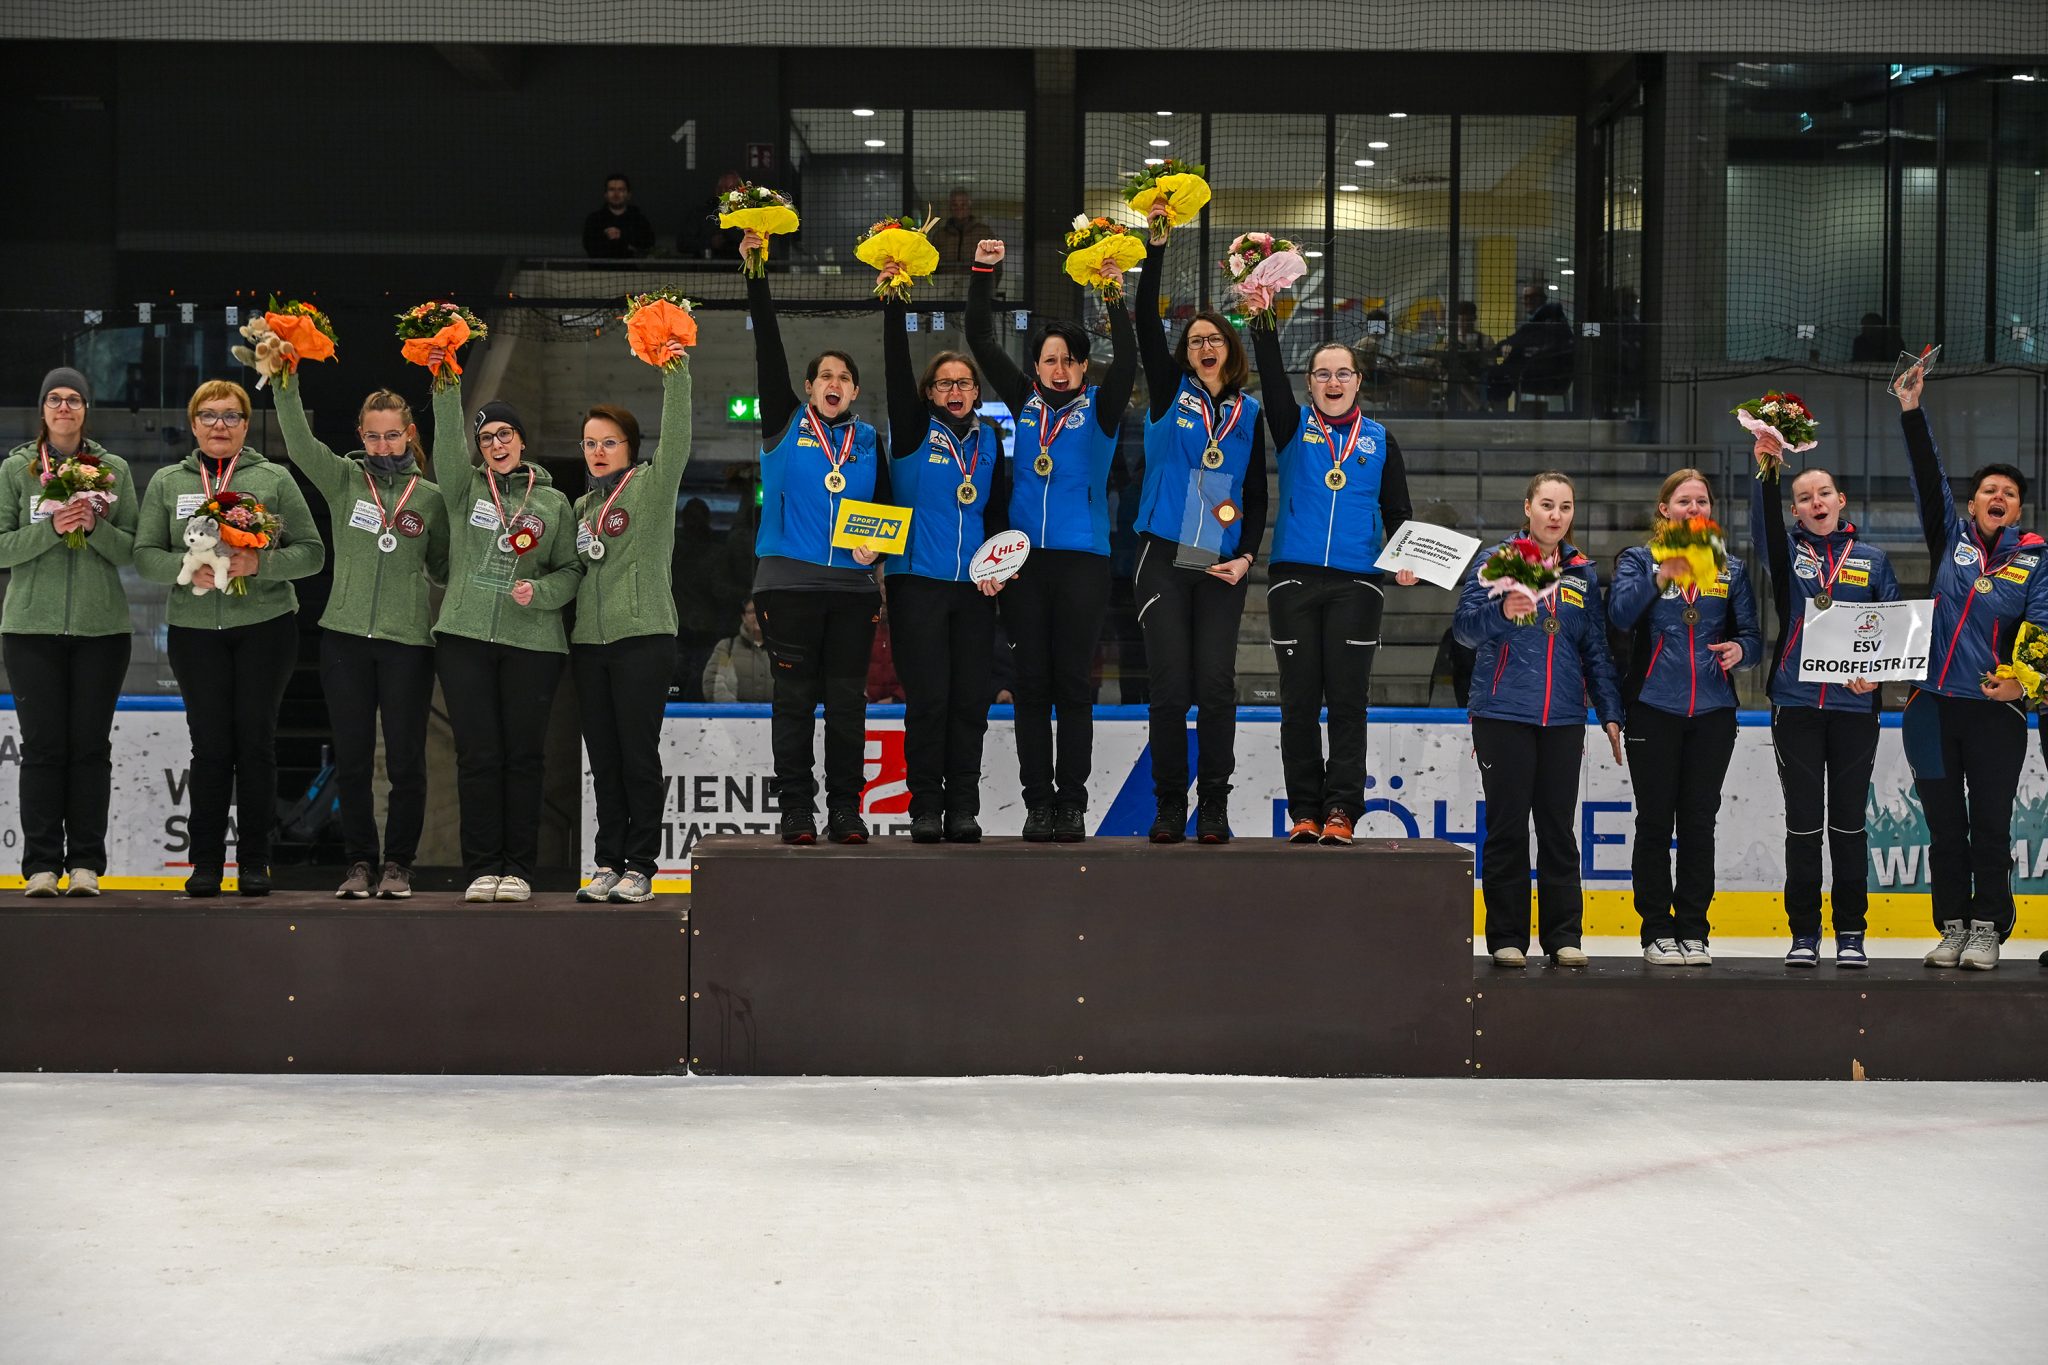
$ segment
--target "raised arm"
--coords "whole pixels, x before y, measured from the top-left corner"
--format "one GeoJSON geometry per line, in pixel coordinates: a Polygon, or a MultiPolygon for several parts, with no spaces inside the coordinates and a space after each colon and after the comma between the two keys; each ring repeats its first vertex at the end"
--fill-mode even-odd
{"type": "Polygon", "coordinates": [[[1755,555],[1768,569],[1772,601],[1781,633],[1787,628],[1791,618],[1791,594],[1789,536],[1784,523],[1782,503],[1775,483],[1768,485],[1761,479],[1751,481],[1750,522],[1755,555]]]}
{"type": "Polygon", "coordinates": [[[886,299],[882,311],[883,346],[888,415],[888,447],[891,458],[902,458],[922,448],[930,425],[927,407],[917,389],[907,333],[905,303],[898,299],[886,299]]]}
{"type": "Polygon", "coordinates": [[[1293,439],[1301,417],[1301,405],[1293,395],[1276,329],[1249,325],[1245,330],[1251,334],[1253,355],[1260,379],[1260,397],[1269,430],[1277,449],[1293,439]]]}
{"type": "Polygon", "coordinates": [[[1134,305],[1136,338],[1148,386],[1148,403],[1151,420],[1156,422],[1163,418],[1171,407],[1180,382],[1167,343],[1159,303],[1166,248],[1162,245],[1154,249],[1143,268],[1134,305]]]}
{"type": "Polygon", "coordinates": [[[286,456],[326,498],[335,499],[352,482],[356,473],[354,462],[338,455],[316,437],[307,420],[303,405],[302,384],[273,389],[275,409],[283,436],[286,456]]]}
{"type": "Polygon", "coordinates": [[[689,359],[686,353],[673,370],[665,370],[663,377],[663,406],[658,441],[655,453],[659,478],[670,494],[671,502],[679,488],[693,452],[693,381],[689,359]]]}
{"type": "Polygon", "coordinates": [[[434,480],[443,500],[451,527],[459,525],[468,512],[467,499],[470,493],[469,447],[460,386],[435,389],[432,396],[434,419],[432,453],[434,480]]]}
{"type": "Polygon", "coordinates": [[[1895,392],[1901,407],[1901,423],[1907,446],[1909,462],[1924,539],[1937,564],[1930,568],[1930,584],[1937,575],[1939,557],[1945,553],[1961,527],[1951,491],[1921,405],[1924,372],[1915,366],[1902,378],[1895,392]]]}
{"type": "Polygon", "coordinates": [[[1020,412],[1030,396],[1031,381],[1002,348],[994,317],[994,286],[1000,272],[1003,243],[990,239],[979,244],[970,280],[967,317],[967,333],[970,350],[983,373],[985,384],[1014,415],[1020,412]]]}
{"type": "Polygon", "coordinates": [[[1103,304],[1110,331],[1112,350],[1110,363],[1104,381],[1098,388],[1096,418],[1099,428],[1107,435],[1117,436],[1134,388],[1137,370],[1137,348],[1130,315],[1124,304],[1120,302],[1103,304]]]}
{"type": "Polygon", "coordinates": [[[793,383],[767,277],[750,277],[747,282],[748,305],[755,339],[758,391],[760,395],[762,444],[764,449],[773,448],[801,407],[801,400],[793,383]]]}

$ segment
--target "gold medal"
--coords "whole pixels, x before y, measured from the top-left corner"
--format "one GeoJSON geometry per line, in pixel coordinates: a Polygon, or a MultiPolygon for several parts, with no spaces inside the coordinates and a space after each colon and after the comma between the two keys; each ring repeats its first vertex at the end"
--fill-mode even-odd
{"type": "Polygon", "coordinates": [[[1207,447],[1202,457],[1202,462],[1205,468],[1213,470],[1220,468],[1224,462],[1224,456],[1219,446],[1212,444],[1207,447]]]}
{"type": "Polygon", "coordinates": [[[831,493],[836,495],[844,491],[847,485],[847,480],[839,470],[833,469],[825,474],[823,482],[826,489],[831,493]]]}
{"type": "Polygon", "coordinates": [[[956,499],[964,506],[971,505],[978,499],[978,490],[972,482],[962,482],[956,489],[956,499]]]}
{"type": "Polygon", "coordinates": [[[1347,478],[1342,469],[1333,467],[1324,475],[1324,482],[1331,491],[1340,491],[1346,486],[1347,478]]]}
{"type": "Polygon", "coordinates": [[[1214,515],[1220,524],[1227,527],[1234,524],[1239,519],[1240,509],[1233,501],[1225,500],[1215,508],[1214,515]]]}
{"type": "Polygon", "coordinates": [[[1989,594],[1994,588],[1993,580],[1987,576],[1979,576],[1974,582],[1974,590],[1979,594],[1989,594]]]}
{"type": "Polygon", "coordinates": [[[1052,472],[1054,464],[1051,456],[1046,453],[1040,453],[1033,462],[1033,468],[1036,474],[1042,477],[1048,477],[1052,472]]]}

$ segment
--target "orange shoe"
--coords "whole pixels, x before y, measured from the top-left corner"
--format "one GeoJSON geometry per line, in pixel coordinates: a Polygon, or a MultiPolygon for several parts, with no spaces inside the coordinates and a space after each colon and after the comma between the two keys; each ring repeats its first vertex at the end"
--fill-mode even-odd
{"type": "Polygon", "coordinates": [[[1333,811],[1327,817],[1320,836],[1320,842],[1325,845],[1334,846],[1350,846],[1353,841],[1353,826],[1350,817],[1341,811],[1333,811]]]}
{"type": "Polygon", "coordinates": [[[1295,820],[1287,836],[1288,842],[1302,844],[1315,843],[1320,839],[1322,832],[1321,827],[1312,819],[1300,818],[1295,820]]]}

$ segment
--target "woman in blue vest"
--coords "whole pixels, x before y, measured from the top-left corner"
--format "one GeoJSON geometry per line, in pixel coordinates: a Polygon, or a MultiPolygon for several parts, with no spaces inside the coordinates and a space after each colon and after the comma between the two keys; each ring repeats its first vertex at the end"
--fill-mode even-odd
{"type": "MultiPolygon", "coordinates": [[[[1280,490],[1267,587],[1270,632],[1280,676],[1281,752],[1289,809],[1291,842],[1348,845],[1363,809],[1369,693],[1384,604],[1382,573],[1375,566],[1388,534],[1412,515],[1402,456],[1394,436],[1357,407],[1361,377],[1348,344],[1327,341],[1311,354],[1306,382],[1311,405],[1303,408],[1292,395],[1276,328],[1251,327],[1267,426],[1277,447],[1280,490]],[[1329,753],[1325,762],[1319,720],[1328,705],[1329,753]]],[[[1404,569],[1395,581],[1412,586],[1416,576],[1404,569]]]]}
{"type": "Polygon", "coordinates": [[[2012,464],[1987,464],[1970,476],[1971,499],[1960,516],[1920,401],[1925,373],[1916,366],[1899,383],[1896,390],[1925,543],[1930,555],[1934,612],[1928,675],[1915,687],[1902,716],[1901,736],[1930,835],[1928,862],[1933,915],[1942,940],[1924,958],[1925,966],[1993,970],[2017,919],[2011,884],[2011,822],[2028,742],[2021,685],[2015,680],[1982,681],[2009,658],[2022,622],[2048,628],[2048,542],[2017,525],[2025,505],[2026,476],[2012,464]]]}
{"type": "Polygon", "coordinates": [[[1518,590],[1491,597],[1480,571],[1499,545],[1477,555],[1464,582],[1453,623],[1454,639],[1477,652],[1469,704],[1470,727],[1485,800],[1485,836],[1481,855],[1487,949],[1498,967],[1522,968],[1530,942],[1529,834],[1533,818],[1537,839],[1538,942],[1556,966],[1583,967],[1583,894],[1576,832],[1588,706],[1594,709],[1618,765],[1623,761],[1621,700],[1609,651],[1596,564],[1568,541],[1575,510],[1575,490],[1567,474],[1547,470],[1531,478],[1525,498],[1525,535],[1561,577],[1542,604],[1518,590]]]}
{"type": "MultiPolygon", "coordinates": [[[[1785,965],[1806,968],[1818,966],[1821,927],[1823,830],[1833,873],[1831,904],[1838,968],[1864,969],[1869,867],[1866,810],[1880,729],[1876,684],[1859,678],[1833,684],[1800,678],[1801,636],[1808,602],[1816,609],[1901,598],[1896,576],[1883,549],[1858,537],[1857,528],[1842,516],[1847,503],[1830,471],[1808,466],[1789,479],[1795,525],[1788,536],[1780,498],[1763,480],[1752,480],[1751,527],[1757,553],[1768,565],[1779,634],[1768,685],[1773,742],[1785,807],[1785,907],[1793,941],[1785,965]]],[[[1766,456],[1781,443],[1769,434],[1758,437],[1757,452],[1766,456]]]]}
{"type": "Polygon", "coordinates": [[[1015,416],[1015,447],[1008,469],[1007,528],[1027,533],[1032,546],[1027,566],[1004,586],[1000,607],[1015,661],[1015,728],[1027,841],[1080,841],[1086,834],[1087,787],[1092,765],[1093,663],[1111,591],[1108,482],[1120,424],[1136,381],[1136,347],[1127,310],[1120,304],[1105,304],[1113,355],[1101,385],[1088,386],[1089,334],[1072,321],[1041,322],[1026,342],[1033,370],[1028,378],[1003,350],[994,325],[993,289],[1006,244],[990,238],[978,244],[969,295],[968,334],[971,349],[996,396],[1015,416]],[[1058,709],[1057,752],[1053,721],[1058,709]]]}
{"type": "Polygon", "coordinates": [[[1141,544],[1135,587],[1150,676],[1150,742],[1157,813],[1149,835],[1154,843],[1180,842],[1187,822],[1188,766],[1185,713],[1191,701],[1197,705],[1197,838],[1204,844],[1226,844],[1236,718],[1235,654],[1249,573],[1265,530],[1268,497],[1266,450],[1258,400],[1242,391],[1251,367],[1231,321],[1214,311],[1197,312],[1169,352],[1158,302],[1166,247],[1159,246],[1144,267],[1136,303],[1136,328],[1150,396],[1138,522],[1141,544]],[[1197,558],[1212,561],[1193,569],[1176,563],[1197,558]]]}
{"type": "MultiPolygon", "coordinates": [[[[1760,629],[1746,566],[1732,555],[1712,583],[1695,582],[1681,560],[1655,561],[1646,545],[1623,550],[1607,600],[1608,619],[1619,630],[1643,630],[1636,657],[1645,661],[1640,690],[1628,704],[1626,744],[1637,810],[1631,876],[1645,960],[1653,965],[1711,965],[1709,911],[1715,888],[1715,823],[1738,731],[1732,671],[1755,665],[1762,653],[1760,629]]],[[[1712,516],[1709,480],[1700,470],[1685,468],[1668,475],[1660,490],[1655,514],[1666,521],[1712,516]]]]}
{"type": "MultiPolygon", "coordinates": [[[[860,815],[865,745],[865,681],[880,605],[873,550],[834,548],[831,539],[842,501],[888,502],[890,483],[876,431],[850,411],[859,391],[857,365],[845,352],[828,350],[809,361],[801,400],[791,378],[767,279],[760,276],[747,281],[761,399],[761,501],[753,591],[773,666],[772,745],[782,840],[801,845],[815,844],[814,711],[822,699],[825,716],[824,764],[828,839],[847,844],[865,843],[869,833],[860,815]]],[[[765,243],[750,231],[740,245],[743,254],[765,243]]]]}
{"type": "Polygon", "coordinates": [[[913,842],[979,842],[979,786],[992,683],[997,584],[970,581],[970,560],[989,534],[1001,529],[1007,491],[998,432],[975,414],[981,396],[979,374],[970,358],[950,350],[934,355],[921,380],[914,379],[903,302],[891,300],[883,308],[885,374],[889,399],[891,485],[898,504],[912,509],[908,551],[887,569],[891,644],[905,696],[905,748],[913,842]]]}

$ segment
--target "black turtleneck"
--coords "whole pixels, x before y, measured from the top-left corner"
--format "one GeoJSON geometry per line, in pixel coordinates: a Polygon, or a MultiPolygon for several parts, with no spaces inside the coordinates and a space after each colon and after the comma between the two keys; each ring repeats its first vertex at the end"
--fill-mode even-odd
{"type": "Polygon", "coordinates": [[[629,464],[600,477],[592,478],[589,482],[589,490],[602,496],[608,496],[613,492],[635,465],[629,464]]]}
{"type": "Polygon", "coordinates": [[[398,456],[387,456],[365,455],[366,464],[373,475],[387,478],[413,473],[417,467],[413,455],[408,452],[398,456]]]}

